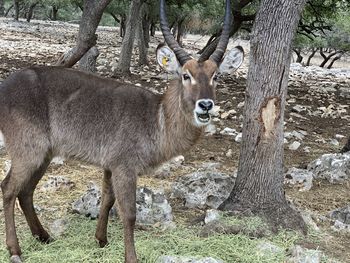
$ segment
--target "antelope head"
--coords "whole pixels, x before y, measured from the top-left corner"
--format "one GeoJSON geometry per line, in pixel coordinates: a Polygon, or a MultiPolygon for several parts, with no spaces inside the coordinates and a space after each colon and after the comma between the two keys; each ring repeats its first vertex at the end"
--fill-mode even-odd
{"type": "Polygon", "coordinates": [[[179,87],[181,91],[180,95],[182,111],[189,116],[192,120],[193,125],[200,127],[209,124],[214,110],[215,90],[219,73],[231,73],[237,69],[243,62],[244,53],[242,47],[238,46],[230,51],[223,57],[229,41],[230,26],[231,22],[231,15],[230,0],[226,0],[225,15],[222,33],[221,37],[216,49],[208,59],[201,57],[195,59],[184,50],[176,41],[170,31],[165,14],[164,0],[160,0],[160,25],[165,41],[168,46],[163,45],[159,45],[157,49],[157,60],[161,67],[169,72],[177,74],[179,78],[179,87]]]}

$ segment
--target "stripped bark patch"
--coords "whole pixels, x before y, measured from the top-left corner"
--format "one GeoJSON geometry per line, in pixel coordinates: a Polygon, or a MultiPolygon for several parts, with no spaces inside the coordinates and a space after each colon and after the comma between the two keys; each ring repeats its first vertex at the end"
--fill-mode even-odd
{"type": "Polygon", "coordinates": [[[274,135],[275,125],[280,115],[280,99],[277,97],[267,98],[261,109],[261,113],[260,117],[263,124],[264,129],[263,133],[263,137],[267,139],[274,135]]]}

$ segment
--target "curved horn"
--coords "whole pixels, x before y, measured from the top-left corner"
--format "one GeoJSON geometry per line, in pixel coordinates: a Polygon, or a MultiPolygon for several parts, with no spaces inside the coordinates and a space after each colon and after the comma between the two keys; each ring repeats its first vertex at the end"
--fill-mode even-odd
{"type": "MultiPolygon", "coordinates": [[[[216,64],[220,64],[228,44],[231,24],[231,13],[230,0],[226,0],[225,13],[223,28],[221,36],[218,44],[215,50],[211,55],[209,59],[215,62],[216,64]]],[[[203,60],[202,56],[199,60],[199,62],[203,60]]]]}
{"type": "Polygon", "coordinates": [[[181,65],[184,65],[187,61],[191,59],[191,56],[183,49],[182,49],[174,38],[170,31],[166,17],[165,10],[165,5],[164,0],[160,0],[160,25],[165,41],[170,48],[175,53],[176,57],[181,65]]]}

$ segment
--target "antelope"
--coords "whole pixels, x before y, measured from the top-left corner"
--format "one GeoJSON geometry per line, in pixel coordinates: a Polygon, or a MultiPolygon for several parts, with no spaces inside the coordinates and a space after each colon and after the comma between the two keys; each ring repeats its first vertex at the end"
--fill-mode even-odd
{"type": "Polygon", "coordinates": [[[4,138],[7,152],[12,161],[11,168],[1,184],[6,228],[6,243],[12,263],[22,263],[20,248],[16,232],[14,216],[15,199],[18,199],[32,234],[39,240],[46,243],[51,241],[50,236],[40,223],[33,206],[33,194],[36,187],[54,156],[63,156],[67,158],[76,158],[104,169],[101,206],[95,236],[101,247],[107,245],[107,224],[109,211],[116,202],[123,224],[124,230],[125,262],[131,263],[138,262],[134,245],[134,230],[136,214],[135,196],[138,175],[188,150],[198,139],[206,126],[210,123],[214,106],[216,79],[220,69],[236,70],[243,61],[243,51],[241,47],[233,48],[221,62],[228,43],[231,17],[230,0],[226,0],[226,8],[222,35],[217,48],[208,60],[201,58],[195,60],[176,42],[170,31],[166,20],[164,0],[160,0],[160,18],[163,35],[168,46],[162,46],[157,49],[157,60],[163,68],[178,75],[178,79],[171,83],[164,95],[155,94],[145,89],[77,70],[54,67],[32,67],[12,74],[0,85],[0,129],[4,138]]]}

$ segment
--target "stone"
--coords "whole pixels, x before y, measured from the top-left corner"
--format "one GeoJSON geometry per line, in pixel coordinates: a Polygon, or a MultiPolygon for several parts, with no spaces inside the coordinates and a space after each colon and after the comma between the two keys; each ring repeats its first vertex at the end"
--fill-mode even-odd
{"type": "Polygon", "coordinates": [[[331,226],[331,229],[336,232],[340,232],[346,234],[350,233],[350,226],[349,224],[345,224],[342,222],[338,220],[335,221],[333,226],[331,226]]]}
{"type": "Polygon", "coordinates": [[[152,191],[151,189],[145,187],[137,188],[136,201],[136,208],[137,212],[136,219],[136,223],[140,225],[153,225],[157,223],[163,225],[170,224],[173,218],[172,213],[172,209],[165,196],[163,190],[156,190],[152,191]]]}
{"type": "Polygon", "coordinates": [[[3,171],[4,175],[7,175],[11,168],[11,160],[5,160],[4,164],[4,168],[3,171]]]}
{"type": "Polygon", "coordinates": [[[190,257],[172,256],[164,255],[166,256],[162,256],[157,259],[156,263],[225,263],[221,260],[212,258],[213,257],[200,258],[190,257]]]}
{"type": "Polygon", "coordinates": [[[65,234],[63,233],[68,229],[69,223],[68,225],[68,220],[64,219],[57,219],[49,225],[49,230],[53,237],[58,237],[63,235],[61,234],[65,234]]]}
{"type": "Polygon", "coordinates": [[[178,198],[183,199],[186,207],[193,208],[205,208],[209,207],[212,208],[217,209],[220,204],[228,197],[234,185],[235,179],[234,177],[223,173],[209,170],[210,171],[197,172],[186,175],[181,177],[178,181],[173,184],[172,189],[172,198],[178,198]]]}
{"type": "Polygon", "coordinates": [[[5,147],[5,144],[3,135],[0,131],[0,149],[5,147]]]}
{"type": "Polygon", "coordinates": [[[285,178],[284,183],[298,187],[300,191],[307,191],[311,189],[312,185],[313,176],[312,172],[309,171],[305,169],[301,169],[293,167],[289,169],[285,175],[285,178]]]}
{"type": "MultiPolygon", "coordinates": [[[[172,227],[172,209],[165,196],[163,190],[153,190],[143,187],[139,187],[136,192],[136,223],[139,225],[148,226],[157,224],[163,226],[172,227]]],[[[99,188],[93,183],[89,187],[86,193],[72,204],[72,208],[74,213],[81,214],[91,218],[91,219],[95,219],[99,216],[99,212],[101,203],[101,192],[99,188]]],[[[110,215],[116,215],[116,211],[112,209],[110,215]]]]}
{"type": "Polygon", "coordinates": [[[242,133],[238,133],[235,138],[235,141],[239,143],[242,141],[242,133]]]}
{"type": "Polygon", "coordinates": [[[61,176],[49,176],[48,180],[41,188],[41,190],[46,191],[50,191],[67,190],[71,190],[74,186],[75,188],[75,183],[73,182],[69,179],[65,177],[61,176]]]}
{"type": "Polygon", "coordinates": [[[284,249],[268,241],[262,241],[260,242],[259,242],[256,248],[259,254],[264,254],[269,253],[276,254],[280,253],[284,253],[284,249]]]}
{"type": "Polygon", "coordinates": [[[206,212],[205,218],[204,220],[205,224],[211,223],[211,222],[220,220],[221,216],[219,211],[215,209],[208,209],[206,212]]]}
{"type": "Polygon", "coordinates": [[[238,133],[237,132],[235,129],[227,127],[225,127],[221,132],[220,130],[220,134],[225,135],[229,135],[234,136],[238,133]]]}
{"type": "Polygon", "coordinates": [[[335,139],[331,139],[330,142],[330,144],[335,146],[339,146],[339,141],[338,141],[335,139]]]}
{"type": "Polygon", "coordinates": [[[323,254],[321,251],[317,250],[313,250],[304,248],[299,245],[295,245],[290,251],[291,255],[290,259],[289,257],[286,262],[289,263],[320,263],[322,258],[323,254]]]}
{"type": "Polygon", "coordinates": [[[350,152],[346,153],[340,154],[324,154],[319,158],[313,161],[309,164],[307,169],[313,173],[314,178],[319,179],[323,179],[327,180],[332,183],[337,183],[342,182],[350,178],[350,152]]]}
{"type": "Polygon", "coordinates": [[[160,166],[155,170],[154,174],[156,177],[165,178],[171,175],[171,173],[175,171],[180,168],[183,164],[185,159],[184,160],[184,156],[180,155],[173,158],[169,161],[165,163],[160,166]]]}
{"type": "Polygon", "coordinates": [[[329,215],[331,219],[337,220],[345,224],[348,224],[350,227],[350,203],[349,205],[341,208],[336,209],[332,211],[331,211],[329,215]]]}
{"type": "Polygon", "coordinates": [[[289,146],[289,148],[288,146],[289,150],[293,150],[294,151],[298,149],[300,147],[301,143],[297,141],[293,141],[289,146]]]}
{"type": "Polygon", "coordinates": [[[227,156],[225,157],[231,158],[233,154],[233,153],[232,149],[229,149],[225,155],[227,156]]]}
{"type": "Polygon", "coordinates": [[[84,194],[77,200],[72,203],[72,207],[73,213],[76,213],[95,219],[98,217],[99,213],[101,198],[101,192],[98,186],[91,182],[86,193],[84,194]]]}

